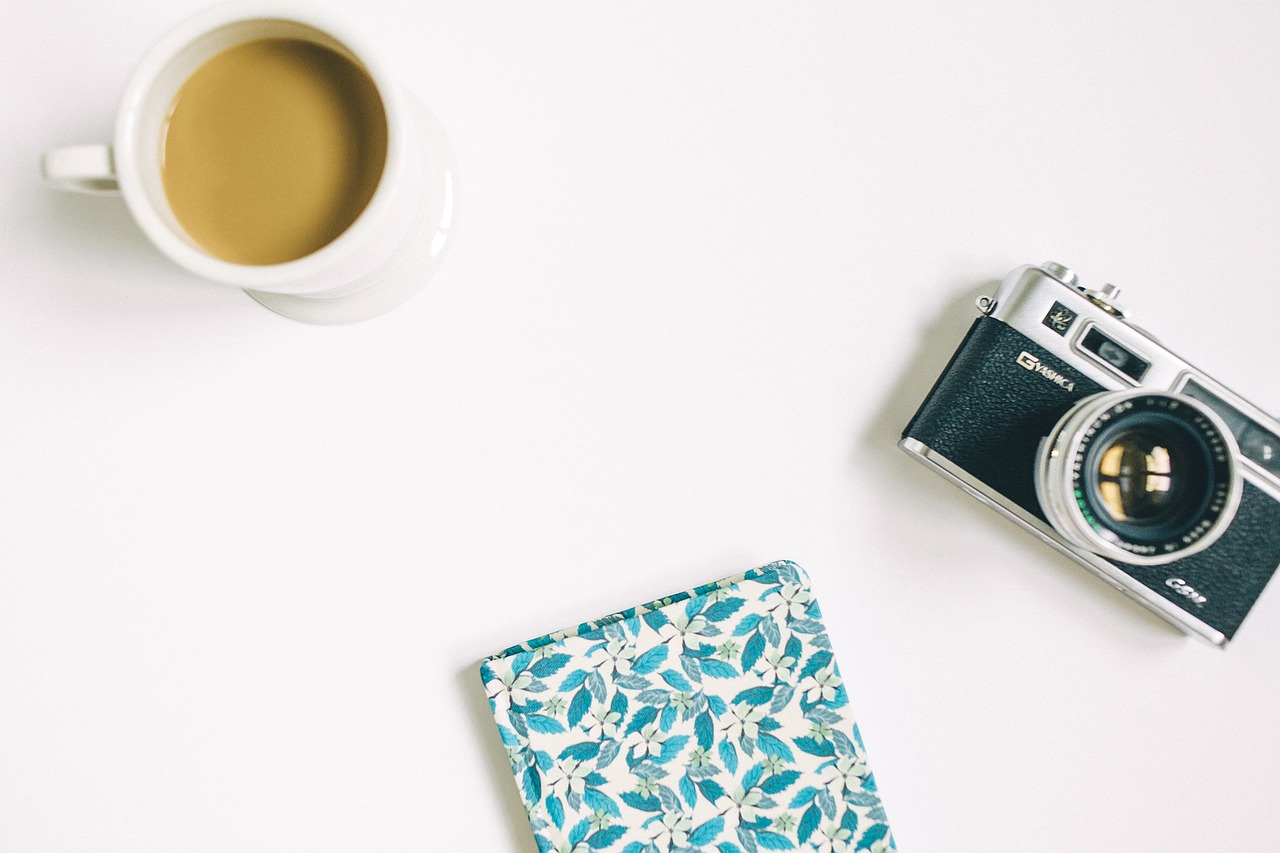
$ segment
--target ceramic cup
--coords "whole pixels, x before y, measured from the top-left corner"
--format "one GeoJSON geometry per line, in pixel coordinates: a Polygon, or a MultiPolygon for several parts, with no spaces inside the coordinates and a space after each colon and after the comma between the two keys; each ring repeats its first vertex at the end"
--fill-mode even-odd
{"type": "Polygon", "coordinates": [[[422,288],[442,262],[453,241],[458,219],[457,169],[452,147],[441,125],[423,105],[393,82],[358,33],[315,6],[268,0],[241,0],[202,11],[165,34],[143,59],[127,85],[118,111],[111,145],[80,145],[50,150],[43,155],[43,172],[47,183],[68,190],[119,193],[142,230],[163,253],[184,268],[207,279],[243,289],[261,304],[283,315],[310,323],[339,324],[375,317],[397,307],[422,288]],[[302,39],[337,52],[356,63],[373,81],[385,109],[387,144],[382,174],[366,207],[343,232],[319,249],[294,260],[263,265],[240,264],[221,259],[202,249],[183,229],[168,202],[162,181],[161,151],[168,112],[180,88],[196,70],[215,55],[243,43],[268,38],[302,39]]]}

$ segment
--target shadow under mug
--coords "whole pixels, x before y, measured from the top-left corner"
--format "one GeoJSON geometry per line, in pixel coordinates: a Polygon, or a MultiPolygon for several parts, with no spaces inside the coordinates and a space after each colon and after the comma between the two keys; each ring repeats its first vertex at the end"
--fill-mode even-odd
{"type": "Polygon", "coordinates": [[[440,123],[418,100],[391,81],[355,32],[315,7],[287,2],[241,0],[202,11],[165,34],[146,55],[128,83],[117,114],[112,145],[75,145],[46,151],[42,164],[45,181],[58,188],[97,193],[119,193],[144,233],[168,257],[194,274],[242,289],[266,307],[288,317],[315,324],[340,324],[372,318],[399,306],[425,285],[443,261],[457,228],[458,204],[457,168],[452,147],[440,123]],[[293,260],[260,265],[236,263],[216,257],[200,246],[182,227],[167,198],[163,182],[161,154],[168,112],[183,85],[208,60],[234,47],[262,39],[298,39],[328,49],[351,61],[370,78],[380,97],[386,120],[386,156],[378,183],[365,207],[337,237],[313,252],[293,260]]]}

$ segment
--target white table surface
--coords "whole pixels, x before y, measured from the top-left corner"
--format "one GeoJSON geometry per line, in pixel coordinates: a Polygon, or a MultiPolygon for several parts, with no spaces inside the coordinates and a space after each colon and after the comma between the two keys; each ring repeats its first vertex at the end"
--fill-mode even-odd
{"type": "Polygon", "coordinates": [[[1093,283],[1117,282],[1136,318],[1178,352],[1271,412],[1280,412],[1275,308],[1280,226],[1280,7],[1271,2],[903,3],[495,3],[365,0],[347,11],[451,133],[462,169],[462,231],[442,272],[403,309],[361,325],[321,329],[276,317],[239,292],[192,279],[149,246],[117,200],[57,194],[37,180],[43,148],[108,138],[116,101],[135,59],[197,2],[15,2],[1,31],[0,300],[0,851],[530,851],[534,848],[476,676],[481,657],[536,634],[782,557],[811,572],[899,844],[904,851],[1255,851],[1275,849],[1280,681],[1280,591],[1268,589],[1226,653],[1187,639],[895,450],[896,438],[974,316],[973,298],[1021,262],[1063,260],[1093,283]]]}

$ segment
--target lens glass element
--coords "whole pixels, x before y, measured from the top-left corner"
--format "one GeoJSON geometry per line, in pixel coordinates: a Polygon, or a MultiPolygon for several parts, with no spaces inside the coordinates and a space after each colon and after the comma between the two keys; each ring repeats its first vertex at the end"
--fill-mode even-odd
{"type": "Polygon", "coordinates": [[[1085,484],[1089,503],[1102,524],[1126,535],[1130,540],[1155,542],[1184,534],[1202,514],[1212,491],[1206,488],[1214,475],[1207,444],[1180,419],[1168,418],[1150,412],[1138,417],[1145,423],[1120,423],[1094,443],[1095,451],[1086,455],[1085,484]]]}

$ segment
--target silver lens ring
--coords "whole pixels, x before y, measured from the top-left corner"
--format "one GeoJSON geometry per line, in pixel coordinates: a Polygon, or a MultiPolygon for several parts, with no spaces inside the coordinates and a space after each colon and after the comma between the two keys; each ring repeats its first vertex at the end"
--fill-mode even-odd
{"type": "Polygon", "coordinates": [[[1188,397],[1161,391],[1133,389],[1100,393],[1082,400],[1062,417],[1042,445],[1035,474],[1037,494],[1050,524],[1072,544],[1116,561],[1138,565],[1158,565],[1187,557],[1212,545],[1230,525],[1240,502],[1242,483],[1235,464],[1237,445],[1225,423],[1211,409],[1188,397]]]}

